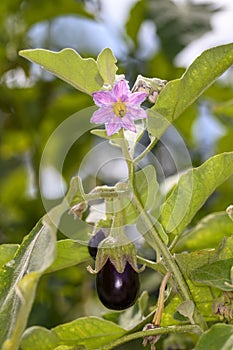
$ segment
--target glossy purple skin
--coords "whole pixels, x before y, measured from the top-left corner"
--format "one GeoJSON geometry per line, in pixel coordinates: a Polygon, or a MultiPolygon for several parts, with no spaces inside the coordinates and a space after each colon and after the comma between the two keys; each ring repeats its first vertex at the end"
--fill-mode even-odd
{"type": "Polygon", "coordinates": [[[107,262],[97,275],[96,283],[97,291],[100,300],[104,306],[110,309],[117,310],[122,310],[127,308],[133,305],[137,298],[139,292],[140,286],[139,277],[138,273],[134,270],[128,262],[123,273],[119,273],[115,268],[113,264],[108,260],[107,262]]]}
{"type": "Polygon", "coordinates": [[[104,240],[106,238],[104,232],[101,230],[99,230],[95,235],[90,238],[88,245],[88,249],[89,253],[94,260],[96,259],[97,252],[98,248],[98,246],[102,240],[104,240]]]}

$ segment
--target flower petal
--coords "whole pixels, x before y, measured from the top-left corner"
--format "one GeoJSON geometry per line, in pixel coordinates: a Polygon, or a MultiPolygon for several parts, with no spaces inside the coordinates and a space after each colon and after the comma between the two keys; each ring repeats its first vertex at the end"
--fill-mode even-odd
{"type": "Polygon", "coordinates": [[[97,91],[92,94],[94,101],[97,106],[102,107],[104,105],[108,105],[113,103],[117,101],[116,100],[113,94],[112,95],[112,91],[97,91]]]}
{"type": "Polygon", "coordinates": [[[127,103],[136,105],[140,105],[147,97],[149,95],[145,92],[135,92],[129,95],[131,96],[128,96],[128,100],[127,103]]]}
{"type": "Polygon", "coordinates": [[[130,93],[129,87],[126,81],[124,80],[120,80],[114,85],[113,92],[114,97],[115,95],[116,100],[121,100],[122,102],[126,101],[130,93]]]}
{"type": "Polygon", "coordinates": [[[136,120],[146,118],[148,117],[146,112],[143,108],[135,106],[129,105],[127,105],[127,108],[126,115],[130,117],[130,119],[136,120]]]}
{"type": "Polygon", "coordinates": [[[90,121],[92,122],[90,123],[97,123],[97,124],[101,123],[105,123],[111,120],[111,118],[115,117],[113,110],[111,106],[104,106],[95,111],[92,116],[90,121]]]}
{"type": "Polygon", "coordinates": [[[119,131],[121,129],[122,125],[122,123],[107,123],[105,124],[107,135],[110,136],[115,133],[119,131]]]}
{"type": "Polygon", "coordinates": [[[134,122],[130,119],[131,118],[125,115],[121,120],[122,122],[122,124],[124,128],[134,132],[136,132],[136,128],[134,122]]]}

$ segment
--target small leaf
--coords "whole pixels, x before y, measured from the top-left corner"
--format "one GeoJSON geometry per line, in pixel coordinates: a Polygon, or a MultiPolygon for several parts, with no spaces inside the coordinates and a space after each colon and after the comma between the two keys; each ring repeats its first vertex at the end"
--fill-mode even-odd
{"type": "Polygon", "coordinates": [[[20,50],[19,55],[28,59],[33,62],[38,64],[61,79],[65,81],[84,93],[91,94],[96,91],[100,90],[103,85],[103,81],[99,73],[96,61],[91,58],[82,58],[75,50],[71,49],[64,49],[58,52],[54,52],[49,50],[41,49],[34,49],[30,50],[20,50]]]}
{"type": "Polygon", "coordinates": [[[192,324],[194,323],[193,316],[194,311],[195,307],[194,302],[190,300],[188,300],[178,305],[177,310],[181,315],[188,318],[192,324]]]}
{"type": "Polygon", "coordinates": [[[231,259],[221,260],[217,261],[210,264],[208,264],[196,269],[191,273],[192,279],[195,282],[208,285],[219,289],[223,291],[232,291],[233,289],[230,285],[231,285],[231,269],[233,265],[233,258],[229,258],[231,259]]]}
{"type": "Polygon", "coordinates": [[[68,346],[77,346],[82,345],[89,349],[100,349],[104,345],[123,336],[126,332],[124,329],[112,322],[96,317],[83,317],[71,322],[57,326],[50,331],[41,327],[31,327],[25,332],[21,344],[22,350],[50,350],[54,349],[55,342],[57,346],[61,345],[68,346]],[[45,348],[43,344],[43,334],[45,336],[47,347],[45,348]],[[32,344],[34,345],[32,349],[32,344]]]}
{"type": "Polygon", "coordinates": [[[174,188],[170,195],[161,208],[161,222],[166,231],[177,235],[183,231],[191,221],[194,216],[217,187],[221,185],[227,178],[233,174],[233,152],[223,153],[215,156],[209,159],[203,164],[197,168],[190,169],[185,174],[181,176],[177,184],[174,188]]]}
{"type": "Polygon", "coordinates": [[[115,64],[117,61],[111,49],[107,48],[106,48],[101,51],[101,52],[97,58],[97,64],[99,71],[100,74],[105,84],[109,84],[109,85],[113,86],[115,81],[115,75],[118,68],[115,64]]]}
{"type": "Polygon", "coordinates": [[[221,349],[228,350],[232,350],[233,346],[233,327],[232,325],[220,324],[215,324],[208,330],[204,333],[203,333],[198,342],[196,345],[194,350],[217,350],[221,349]]]}
{"type": "Polygon", "coordinates": [[[205,51],[193,62],[180,79],[170,81],[164,88],[159,95],[155,105],[152,107],[148,121],[149,132],[156,137],[161,136],[165,131],[171,122],[178,118],[186,108],[192,104],[207,88],[233,64],[233,43],[212,48],[205,51]],[[164,121],[162,125],[157,122],[161,120],[161,116],[167,119],[167,123],[164,121]]]}

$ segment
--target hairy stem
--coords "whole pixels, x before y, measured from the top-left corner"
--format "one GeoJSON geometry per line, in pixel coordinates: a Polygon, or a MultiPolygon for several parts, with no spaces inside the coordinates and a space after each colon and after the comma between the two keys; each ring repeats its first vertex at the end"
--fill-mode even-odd
{"type": "Polygon", "coordinates": [[[110,350],[120,345],[135,339],[151,336],[166,334],[175,333],[190,333],[188,332],[197,333],[201,333],[202,331],[198,325],[184,325],[180,326],[171,326],[167,327],[157,328],[150,330],[146,330],[128,334],[102,347],[101,346],[101,350],[110,350]]]}
{"type": "MultiPolygon", "coordinates": [[[[159,252],[163,258],[166,267],[172,274],[180,293],[183,300],[193,300],[193,298],[188,285],[185,280],[183,275],[179,268],[173,255],[172,255],[164,241],[166,234],[161,226],[158,221],[152,220],[144,208],[136,191],[134,187],[135,166],[134,162],[130,156],[128,149],[128,144],[124,137],[122,129],[120,134],[121,140],[121,144],[122,152],[125,158],[128,167],[129,181],[131,189],[133,195],[132,199],[132,203],[140,216],[143,222],[146,229],[146,233],[144,233],[144,237],[149,245],[158,253],[159,252]]],[[[199,311],[195,306],[194,317],[195,322],[203,329],[206,329],[207,327],[206,323],[199,311]]]]}

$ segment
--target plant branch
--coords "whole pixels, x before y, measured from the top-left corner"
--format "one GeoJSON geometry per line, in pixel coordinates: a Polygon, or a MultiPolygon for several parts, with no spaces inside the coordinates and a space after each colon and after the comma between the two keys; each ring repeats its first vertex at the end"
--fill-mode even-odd
{"type": "Polygon", "coordinates": [[[188,332],[196,333],[200,333],[202,332],[201,328],[197,325],[184,325],[180,326],[171,326],[159,328],[157,328],[150,330],[145,330],[130,334],[126,334],[126,335],[100,348],[100,350],[110,350],[120,345],[135,339],[142,338],[149,336],[153,336],[158,335],[173,333],[190,333],[188,332]]]}

